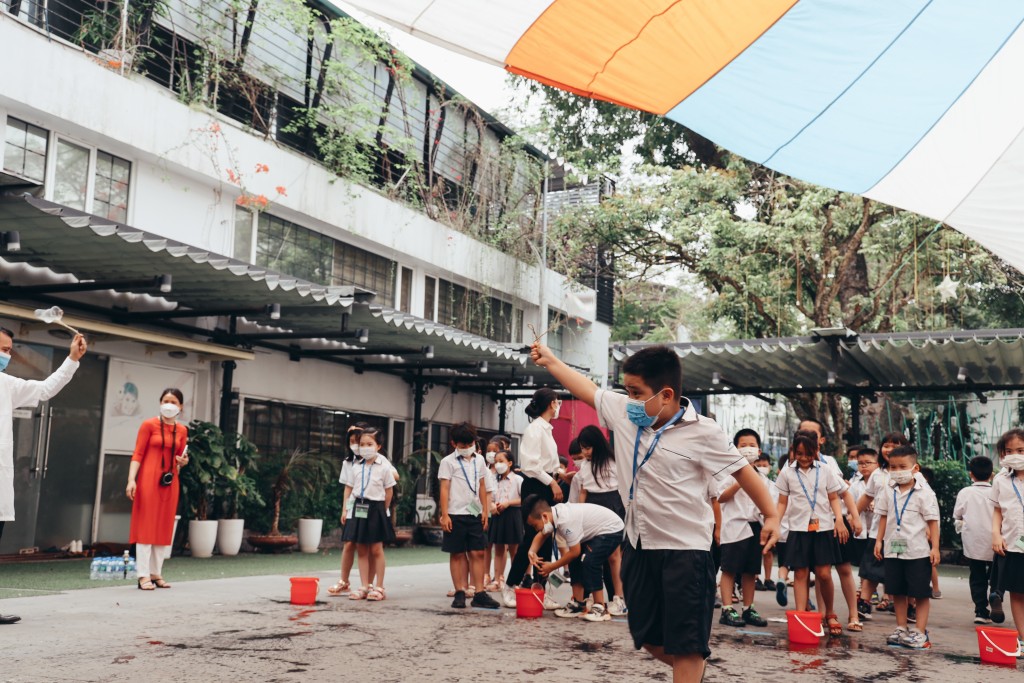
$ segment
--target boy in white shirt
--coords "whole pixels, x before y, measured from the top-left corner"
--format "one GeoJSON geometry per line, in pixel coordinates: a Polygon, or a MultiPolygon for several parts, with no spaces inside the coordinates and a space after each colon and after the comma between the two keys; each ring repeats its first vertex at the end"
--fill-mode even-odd
{"type": "MultiPolygon", "coordinates": [[[[450,570],[455,590],[452,608],[466,608],[467,573],[471,573],[475,586],[484,587],[486,535],[489,513],[489,498],[487,488],[487,467],[485,459],[476,452],[476,430],[468,423],[464,422],[452,426],[449,436],[455,451],[441,461],[438,471],[440,483],[440,519],[443,532],[442,550],[450,554],[450,570]],[[467,566],[466,554],[470,557],[467,566]]],[[[473,594],[471,606],[496,609],[501,606],[482,589],[473,594]]]]}
{"type": "Polygon", "coordinates": [[[588,621],[598,622],[610,620],[603,589],[603,572],[605,564],[612,557],[620,553],[624,527],[622,520],[612,511],[599,505],[583,503],[551,505],[540,496],[532,496],[524,502],[528,522],[537,532],[528,555],[531,561],[543,576],[550,576],[556,569],[568,565],[572,584],[573,599],[554,613],[560,617],[580,617],[588,621]],[[538,555],[545,538],[553,533],[562,541],[566,548],[557,561],[552,562],[538,555]],[[588,610],[584,601],[586,592],[592,597],[593,603],[588,610]]]}
{"type": "MultiPolygon", "coordinates": [[[[723,605],[719,623],[735,627],[751,626],[766,627],[768,622],[757,611],[753,604],[755,593],[755,582],[761,569],[763,553],[760,544],[760,516],[750,497],[741,490],[738,483],[733,483],[722,491],[719,497],[722,513],[721,552],[721,574],[720,586],[723,605]],[[731,601],[737,577],[740,581],[743,608],[742,615],[732,606],[731,601]]],[[[740,454],[753,465],[761,454],[761,443],[759,434],[751,429],[742,429],[734,435],[733,442],[740,454]]],[[[764,477],[765,486],[770,482],[764,477]]]]}
{"type": "Polygon", "coordinates": [[[627,508],[622,570],[630,629],[635,648],[644,648],[661,661],[671,666],[675,683],[696,683],[701,680],[710,651],[709,642],[714,609],[715,581],[712,557],[713,512],[707,496],[709,478],[723,479],[732,474],[765,516],[760,542],[769,550],[778,539],[778,518],[763,480],[738,452],[715,422],[698,414],[688,400],[681,397],[682,371],[679,357],[670,347],[650,346],[631,355],[622,366],[626,396],[598,389],[590,379],[569,367],[538,341],[530,348],[533,361],[550,372],[573,396],[596,408],[602,425],[615,433],[615,457],[620,493],[627,508]]]}
{"type": "Polygon", "coordinates": [[[916,450],[911,446],[902,446],[893,450],[889,456],[889,471],[890,487],[875,499],[874,514],[879,517],[879,533],[874,552],[876,559],[884,559],[886,589],[894,598],[897,627],[887,639],[887,643],[915,649],[926,649],[932,647],[927,627],[930,609],[932,567],[939,563],[939,509],[935,493],[914,478],[919,469],[916,450]],[[908,627],[909,598],[916,598],[916,630],[908,627]]]}
{"type": "Polygon", "coordinates": [[[954,525],[962,540],[963,553],[969,562],[969,584],[975,608],[974,624],[986,624],[991,622],[1002,623],[1005,619],[1002,604],[1002,593],[998,589],[998,571],[994,569],[991,535],[995,505],[992,499],[992,484],[993,462],[988,456],[977,456],[968,461],[968,472],[973,483],[958,492],[953,513],[954,525]]]}

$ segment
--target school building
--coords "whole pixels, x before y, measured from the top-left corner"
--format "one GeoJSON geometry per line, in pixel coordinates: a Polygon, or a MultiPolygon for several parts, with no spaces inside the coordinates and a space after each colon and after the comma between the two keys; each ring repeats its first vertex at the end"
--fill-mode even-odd
{"type": "Polygon", "coordinates": [[[551,377],[529,362],[527,348],[535,333],[601,385],[607,381],[612,285],[595,244],[593,267],[570,280],[546,265],[546,227],[555,203],[572,203],[554,162],[431,75],[320,2],[160,0],[100,4],[71,0],[4,0],[0,2],[0,56],[9,67],[0,81],[0,124],[6,129],[0,184],[0,323],[17,334],[11,375],[42,379],[63,361],[71,333],[37,318],[36,310],[60,307],[64,322],[87,334],[91,348],[71,385],[46,405],[15,412],[15,480],[17,520],[5,527],[0,553],[64,545],[70,540],[126,542],[130,505],[123,492],[139,423],[156,412],[160,391],[174,385],[185,392],[184,420],[203,419],[245,434],[265,453],[298,448],[342,453],[347,425],[362,419],[385,430],[388,451],[399,459],[422,436],[435,450],[445,447],[448,423],[469,419],[485,433],[520,434],[526,423],[521,401],[551,377]]]}

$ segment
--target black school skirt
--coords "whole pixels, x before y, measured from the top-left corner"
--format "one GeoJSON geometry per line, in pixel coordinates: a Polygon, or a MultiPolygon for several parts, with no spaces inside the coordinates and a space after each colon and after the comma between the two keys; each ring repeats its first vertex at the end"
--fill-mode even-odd
{"type": "Polygon", "coordinates": [[[488,530],[488,538],[490,543],[504,545],[513,544],[518,545],[523,541],[524,528],[521,507],[509,507],[498,514],[490,516],[488,530]]]}
{"type": "Polygon", "coordinates": [[[352,512],[347,516],[342,537],[343,541],[361,544],[389,543],[395,540],[394,531],[383,501],[365,500],[355,498],[353,505],[352,512]],[[356,506],[364,502],[369,504],[368,516],[364,518],[356,518],[355,513],[356,506]]]}

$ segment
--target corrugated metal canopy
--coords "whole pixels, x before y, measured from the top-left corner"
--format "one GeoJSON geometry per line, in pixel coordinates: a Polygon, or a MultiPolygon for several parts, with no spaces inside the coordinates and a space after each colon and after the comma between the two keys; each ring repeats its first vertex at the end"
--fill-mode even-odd
{"type": "Polygon", "coordinates": [[[376,371],[417,373],[441,383],[459,381],[471,386],[554,383],[547,371],[532,364],[521,345],[502,343],[372,303],[374,292],[357,287],[318,285],[27,195],[0,198],[0,231],[19,231],[22,249],[3,252],[0,267],[6,285],[0,289],[0,298],[54,302],[56,298],[31,291],[44,284],[133,279],[144,280],[167,274],[173,277],[172,291],[162,293],[136,285],[103,292],[96,306],[97,294],[61,293],[60,305],[105,315],[116,321],[160,327],[205,336],[221,344],[275,348],[290,353],[293,358],[317,357],[376,371]],[[214,326],[236,310],[239,322],[234,334],[214,326]],[[265,306],[279,304],[281,319],[271,320],[265,306]],[[361,344],[355,331],[368,329],[368,341],[361,344]],[[344,327],[346,341],[339,340],[344,327]],[[425,351],[432,346],[432,359],[425,351]],[[190,323],[175,322],[185,317],[190,323]]]}
{"type": "MultiPolygon", "coordinates": [[[[683,393],[694,394],[785,394],[815,392],[855,394],[882,391],[974,391],[1024,389],[1024,329],[973,330],[969,331],[859,334],[840,328],[817,331],[813,336],[670,344],[683,361],[683,393]]],[[[650,344],[634,344],[612,350],[617,361],[650,344]]]]}

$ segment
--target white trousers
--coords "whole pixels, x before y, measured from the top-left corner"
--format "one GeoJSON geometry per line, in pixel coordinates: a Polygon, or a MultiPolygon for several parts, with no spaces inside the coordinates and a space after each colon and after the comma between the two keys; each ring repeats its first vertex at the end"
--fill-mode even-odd
{"type": "Polygon", "coordinates": [[[168,546],[145,544],[136,544],[136,562],[137,574],[139,578],[153,576],[162,577],[162,568],[164,560],[164,556],[168,546]]]}

